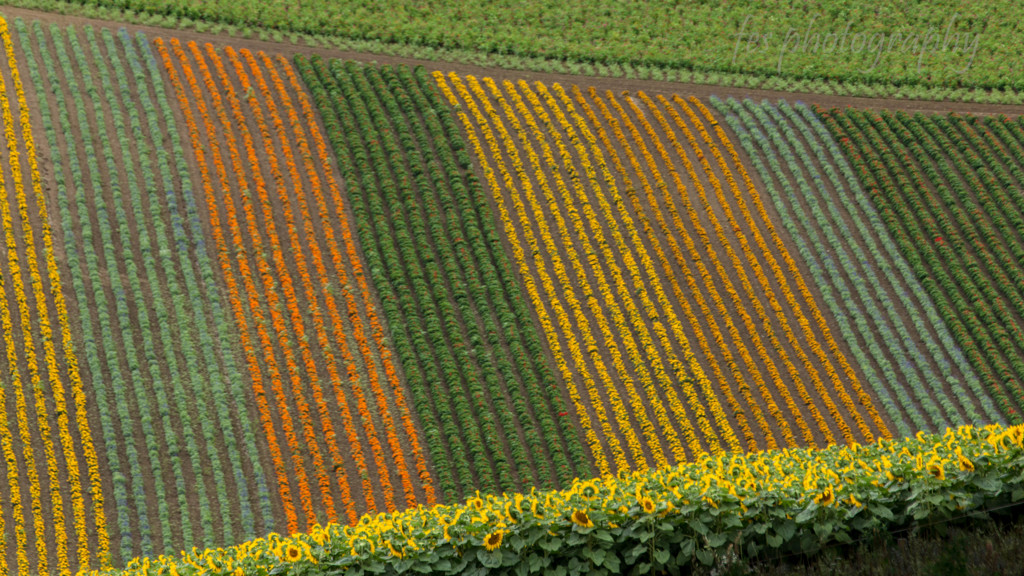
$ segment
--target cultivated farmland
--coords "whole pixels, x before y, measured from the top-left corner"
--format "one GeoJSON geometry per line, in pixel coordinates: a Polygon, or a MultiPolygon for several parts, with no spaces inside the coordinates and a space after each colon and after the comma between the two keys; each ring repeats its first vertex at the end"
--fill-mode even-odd
{"type": "Polygon", "coordinates": [[[0,19],[0,123],[7,146],[0,176],[0,213],[7,250],[0,253],[0,326],[5,337],[0,372],[0,573],[130,572],[259,574],[327,570],[467,572],[638,573],[720,561],[729,550],[749,555],[808,552],[900,525],[1009,505],[1024,497],[1020,465],[1024,400],[1024,122],[1012,118],[882,111],[690,95],[684,85],[539,77],[505,71],[338,60],[336,53],[183,33],[180,37],[57,17],[44,20],[0,19]]]}

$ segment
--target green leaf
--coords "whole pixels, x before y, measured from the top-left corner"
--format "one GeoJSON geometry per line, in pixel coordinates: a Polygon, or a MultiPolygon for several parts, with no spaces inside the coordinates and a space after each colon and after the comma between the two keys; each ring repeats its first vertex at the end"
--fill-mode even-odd
{"type": "Polygon", "coordinates": [[[709,546],[716,549],[722,547],[728,540],[728,536],[723,533],[715,533],[711,534],[707,537],[709,546]]]}
{"type": "Polygon", "coordinates": [[[694,553],[695,543],[693,539],[685,538],[679,543],[679,553],[677,554],[676,561],[678,565],[684,565],[690,561],[694,553]]]}
{"type": "Polygon", "coordinates": [[[645,574],[651,571],[651,564],[645,562],[637,564],[637,574],[645,574]]]}
{"type": "Polygon", "coordinates": [[[709,532],[709,531],[706,525],[698,519],[694,518],[694,519],[689,520],[688,525],[696,531],[699,535],[706,536],[709,532]]]}
{"type": "Polygon", "coordinates": [[[797,526],[795,522],[787,519],[786,521],[778,526],[775,531],[784,541],[788,541],[795,535],[797,526]]]}
{"type": "Polygon", "coordinates": [[[783,542],[783,537],[773,534],[768,534],[766,538],[768,545],[774,548],[777,548],[781,546],[783,542]]]}
{"type": "Polygon", "coordinates": [[[542,549],[549,552],[554,552],[558,551],[561,547],[562,543],[562,539],[558,537],[553,537],[549,538],[544,538],[538,541],[537,545],[542,549]]]}
{"type": "Polygon", "coordinates": [[[592,533],[592,535],[595,539],[607,542],[615,542],[614,538],[611,533],[606,530],[597,530],[592,533]]]}
{"type": "Polygon", "coordinates": [[[1012,501],[1015,502],[1024,499],[1024,489],[1015,489],[1012,493],[1012,501]]]}
{"type": "Polygon", "coordinates": [[[531,554],[528,559],[529,567],[529,571],[532,573],[538,573],[545,567],[547,563],[545,558],[539,555],[535,554],[531,554]]]}
{"type": "Polygon", "coordinates": [[[621,563],[619,557],[613,552],[609,552],[604,561],[604,567],[607,568],[610,573],[615,574],[620,571],[621,563]]]}
{"type": "Polygon", "coordinates": [[[994,495],[1000,491],[1003,485],[1002,481],[999,479],[994,477],[987,476],[973,479],[973,484],[979,488],[994,495]]]}
{"type": "Polygon", "coordinates": [[[823,539],[827,537],[832,533],[833,527],[832,523],[827,521],[823,522],[816,522],[814,525],[814,531],[819,537],[823,539]]]}
{"type": "Polygon", "coordinates": [[[670,553],[667,549],[661,548],[654,550],[653,556],[655,561],[662,565],[667,564],[667,563],[671,557],[670,553]]]}
{"type": "Polygon", "coordinates": [[[713,563],[714,559],[714,554],[710,551],[703,548],[696,550],[696,555],[699,561],[705,566],[709,566],[713,563]]]}
{"type": "Polygon", "coordinates": [[[601,566],[605,560],[606,552],[603,548],[597,548],[591,551],[591,559],[595,566],[601,566]]]}
{"type": "Polygon", "coordinates": [[[482,566],[489,568],[496,568],[501,566],[502,554],[488,551],[481,549],[477,549],[477,557],[482,566]]]}
{"type": "Polygon", "coordinates": [[[811,503],[809,506],[799,513],[795,519],[796,523],[801,524],[806,523],[813,519],[816,515],[819,505],[815,503],[811,503]]]}
{"type": "Polygon", "coordinates": [[[891,510],[886,506],[879,504],[871,504],[868,508],[872,513],[878,516],[887,520],[893,520],[894,516],[891,510]]]}

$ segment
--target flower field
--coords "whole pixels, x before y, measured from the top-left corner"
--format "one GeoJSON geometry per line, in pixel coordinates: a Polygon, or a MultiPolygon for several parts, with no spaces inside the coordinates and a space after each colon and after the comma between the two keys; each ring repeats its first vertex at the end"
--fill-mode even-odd
{"type": "Polygon", "coordinates": [[[1024,121],[1002,115],[922,114],[714,97],[703,99],[656,84],[570,83],[520,74],[341,60],[331,54],[192,34],[178,37],[75,20],[0,18],[0,125],[7,146],[0,172],[0,323],[4,336],[0,375],[0,574],[248,574],[381,572],[619,574],[712,563],[727,550],[797,554],[912,522],[937,521],[1023,500],[1021,411],[1024,401],[1024,121]]]}

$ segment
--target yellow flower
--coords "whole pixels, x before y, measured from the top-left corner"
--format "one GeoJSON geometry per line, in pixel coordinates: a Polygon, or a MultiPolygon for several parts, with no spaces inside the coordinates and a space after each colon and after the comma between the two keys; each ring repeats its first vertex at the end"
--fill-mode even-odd
{"type": "Polygon", "coordinates": [[[291,544],[290,544],[285,547],[284,555],[285,559],[290,562],[295,562],[301,559],[302,556],[302,552],[300,548],[291,544]]]}
{"type": "Polygon", "coordinates": [[[645,513],[653,513],[656,507],[654,501],[647,497],[640,498],[640,503],[645,513]]]}
{"type": "Polygon", "coordinates": [[[489,533],[484,539],[484,546],[488,551],[492,551],[498,548],[501,544],[503,539],[504,531],[500,530],[489,533]]]}
{"type": "Polygon", "coordinates": [[[941,462],[933,460],[927,464],[927,470],[931,475],[940,480],[944,480],[945,478],[944,468],[941,462]]]}
{"type": "Polygon", "coordinates": [[[958,453],[958,458],[960,469],[963,471],[973,472],[975,469],[973,462],[968,458],[961,453],[958,453]]]}
{"type": "Polygon", "coordinates": [[[849,500],[850,504],[856,507],[863,507],[863,504],[856,499],[854,495],[850,494],[849,500]]]}
{"type": "Polygon", "coordinates": [[[815,497],[814,502],[819,504],[823,506],[828,506],[834,503],[835,499],[833,488],[830,486],[825,488],[825,489],[822,493],[815,497]]]}
{"type": "Polygon", "coordinates": [[[571,516],[571,519],[574,523],[584,527],[593,527],[594,525],[592,521],[586,511],[580,510],[575,510],[571,516]]]}

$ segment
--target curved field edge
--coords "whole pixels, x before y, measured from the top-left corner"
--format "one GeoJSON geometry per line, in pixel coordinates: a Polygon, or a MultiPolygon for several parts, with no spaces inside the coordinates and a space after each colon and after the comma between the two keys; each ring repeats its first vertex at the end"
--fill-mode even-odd
{"type": "MultiPolygon", "coordinates": [[[[918,80],[917,56],[896,66],[903,69],[886,76],[863,76],[863,70],[874,68],[869,60],[850,74],[834,72],[828,77],[775,72],[777,58],[759,63],[760,69],[745,69],[732,63],[739,50],[732,42],[742,33],[750,41],[754,34],[741,26],[744,18],[733,19],[736,30],[720,35],[730,39],[728,47],[722,46],[716,57],[695,57],[684,62],[646,60],[642,56],[632,60],[615,60],[614,56],[593,57],[586,46],[570,57],[555,57],[513,44],[498,46],[493,43],[474,47],[453,45],[451,38],[437,40],[432,43],[411,41],[386,41],[369,36],[338,35],[328,28],[305,29],[287,22],[247,21],[181,7],[147,8],[138,4],[125,8],[97,3],[86,4],[61,0],[13,0],[9,5],[18,8],[141,25],[227,34],[232,36],[333,48],[363,52],[511,69],[610,77],[637,78],[745,88],[815,93],[827,95],[1011,104],[1024,104],[1024,92],[1019,91],[1024,78],[1006,80],[1003,73],[988,72],[986,81],[966,81],[948,72],[945,85],[918,80]]],[[[943,24],[956,23],[960,13],[948,15],[943,24]]],[[[758,28],[757,33],[777,32],[780,38],[786,34],[782,29],[771,31],[758,28]]],[[[834,62],[825,59],[816,66],[829,68],[834,62]]],[[[919,34],[931,29],[923,23],[919,34]]],[[[803,66],[792,64],[793,70],[805,70],[803,66]]],[[[967,59],[966,51],[961,50],[962,61],[967,59]]],[[[781,45],[771,52],[777,57],[781,45]]]]}
{"type": "Polygon", "coordinates": [[[197,574],[214,567],[224,573],[239,570],[246,575],[339,573],[355,574],[410,570],[440,574],[567,573],[609,574],[640,570],[676,570],[695,563],[710,564],[727,550],[741,550],[741,556],[752,557],[765,550],[783,553],[811,553],[830,543],[847,542],[872,532],[978,513],[1024,499],[1024,426],[991,425],[983,428],[965,426],[937,435],[923,434],[897,441],[882,440],[873,445],[706,456],[691,464],[574,483],[568,490],[472,498],[462,504],[363,517],[355,527],[331,525],[288,537],[273,535],[232,548],[186,552],[176,556],[132,560],[124,571],[93,571],[90,575],[197,574]]]}

